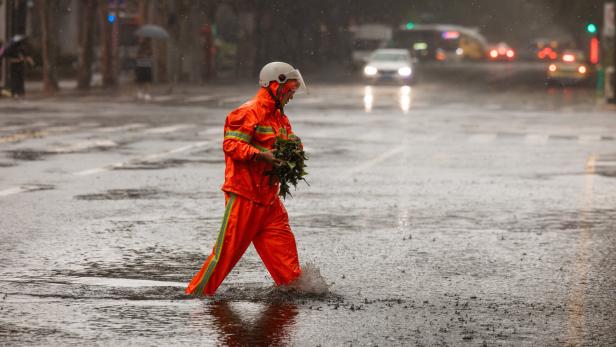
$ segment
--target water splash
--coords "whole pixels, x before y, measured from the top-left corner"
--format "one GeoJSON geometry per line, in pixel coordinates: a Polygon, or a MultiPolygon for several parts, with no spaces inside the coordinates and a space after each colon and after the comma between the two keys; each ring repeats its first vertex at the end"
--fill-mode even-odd
{"type": "Polygon", "coordinates": [[[328,294],[330,285],[326,282],[324,277],[321,275],[320,268],[310,261],[302,266],[302,273],[299,278],[288,286],[284,287],[288,290],[296,291],[303,294],[320,295],[324,295],[328,294]]]}

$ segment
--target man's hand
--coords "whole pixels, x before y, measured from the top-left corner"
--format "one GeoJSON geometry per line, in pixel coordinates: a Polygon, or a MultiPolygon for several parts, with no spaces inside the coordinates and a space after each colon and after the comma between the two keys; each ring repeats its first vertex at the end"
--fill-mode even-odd
{"type": "Polygon", "coordinates": [[[260,161],[264,161],[270,164],[275,167],[279,167],[282,163],[282,161],[274,157],[275,149],[272,150],[263,152],[261,152],[257,153],[256,158],[256,160],[260,161]]]}

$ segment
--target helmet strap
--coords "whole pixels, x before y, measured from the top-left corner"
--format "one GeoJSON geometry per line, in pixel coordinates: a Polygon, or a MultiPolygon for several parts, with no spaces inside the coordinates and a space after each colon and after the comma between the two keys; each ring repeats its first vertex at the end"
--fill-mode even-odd
{"type": "Polygon", "coordinates": [[[275,103],[275,105],[276,109],[280,109],[282,115],[283,114],[284,114],[283,106],[280,97],[281,99],[282,89],[282,84],[279,84],[278,91],[277,89],[277,94],[276,96],[268,85],[266,89],[268,93],[275,103]]]}

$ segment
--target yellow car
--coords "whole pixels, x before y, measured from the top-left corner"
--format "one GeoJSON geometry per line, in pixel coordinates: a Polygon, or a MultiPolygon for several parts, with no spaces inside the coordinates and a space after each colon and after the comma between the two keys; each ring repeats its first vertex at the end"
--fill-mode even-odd
{"type": "Polygon", "coordinates": [[[575,84],[584,81],[588,78],[590,72],[589,67],[585,62],[585,58],[583,53],[579,51],[564,51],[561,56],[560,59],[549,64],[547,68],[547,84],[575,84]]]}

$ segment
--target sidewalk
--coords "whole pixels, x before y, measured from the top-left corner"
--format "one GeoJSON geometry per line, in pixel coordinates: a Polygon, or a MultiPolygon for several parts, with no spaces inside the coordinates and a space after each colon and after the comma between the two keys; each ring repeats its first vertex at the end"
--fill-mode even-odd
{"type": "MultiPolygon", "coordinates": [[[[77,79],[63,79],[59,81],[60,90],[52,95],[43,94],[43,83],[39,80],[26,80],[26,95],[21,99],[28,100],[50,100],[59,101],[71,98],[79,98],[85,101],[97,101],[132,102],[144,102],[137,99],[137,89],[132,74],[126,73],[121,77],[117,86],[113,88],[103,88],[100,73],[93,76],[91,89],[85,91],[77,90],[77,79]]],[[[210,96],[253,94],[258,86],[258,78],[242,77],[238,78],[231,76],[223,75],[214,80],[204,83],[179,82],[163,83],[158,83],[151,85],[150,92],[153,98],[150,102],[177,100],[188,98],[201,98],[206,101],[210,96]]],[[[331,64],[317,71],[303,72],[307,84],[352,83],[358,79],[358,73],[338,64],[331,64]]],[[[0,97],[0,102],[14,100],[8,97],[0,97]]]]}

